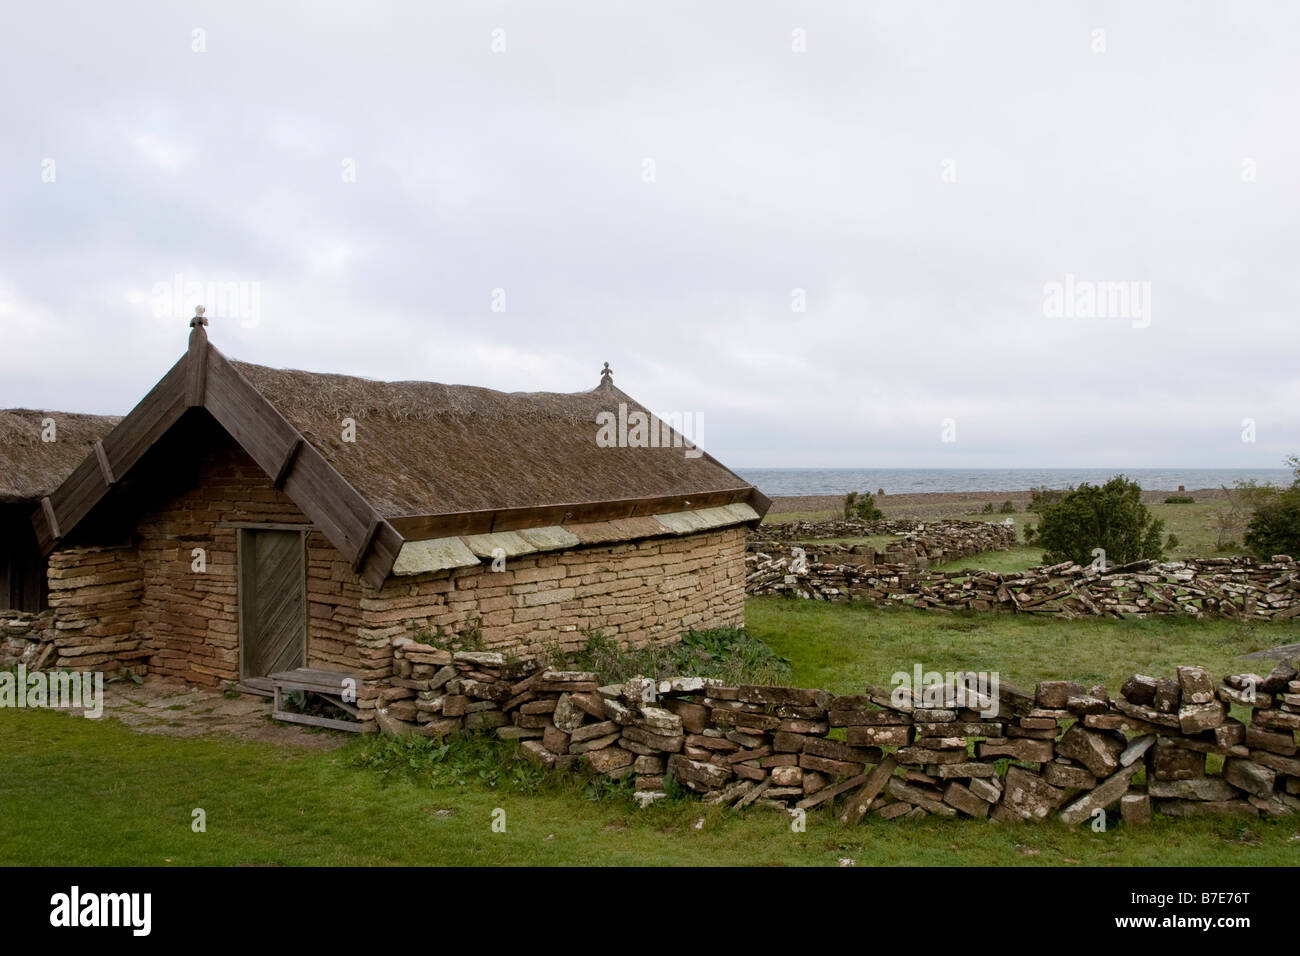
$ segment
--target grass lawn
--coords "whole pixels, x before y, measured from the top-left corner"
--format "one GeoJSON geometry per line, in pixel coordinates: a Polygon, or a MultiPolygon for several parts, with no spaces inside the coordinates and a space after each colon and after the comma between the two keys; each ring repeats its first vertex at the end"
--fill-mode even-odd
{"type": "MultiPolygon", "coordinates": [[[[0,778],[0,863],[82,865],[530,864],[541,865],[834,865],[844,857],[863,865],[1130,865],[1295,864],[1300,846],[1300,820],[1175,820],[1160,818],[1146,828],[1098,833],[1053,822],[1009,826],[942,820],[841,825],[827,812],[809,813],[806,832],[794,833],[786,816],[762,808],[736,813],[682,798],[639,811],[624,792],[593,793],[575,778],[538,771],[510,760],[513,744],[457,743],[439,764],[380,739],[352,740],[338,750],[322,753],[216,738],[185,739],[136,733],[112,721],[95,722],[49,711],[0,710],[0,756],[8,769],[0,778]],[[192,809],[206,810],[207,832],[191,832],[192,809]],[[506,833],[491,828],[495,808],[505,810],[506,833]]],[[[1300,637],[1300,625],[1251,627],[1203,622],[1047,622],[1008,615],[953,616],[764,598],[748,603],[750,628],[793,662],[792,682],[847,693],[919,661],[931,669],[997,669],[1010,680],[1028,684],[1047,676],[1117,682],[1135,670],[1168,674],[1176,663],[1204,663],[1217,673],[1244,668],[1234,655],[1300,637]]]]}
{"type": "Polygon", "coordinates": [[[890,676],[919,662],[928,670],[996,670],[1004,679],[1029,688],[1043,679],[1077,679],[1088,684],[1104,682],[1113,693],[1134,672],[1171,677],[1178,664],[1200,664],[1216,675],[1259,669],[1263,662],[1238,660],[1239,655],[1300,640],[1300,622],[1293,620],[1275,624],[1169,618],[1140,620],[1084,619],[1069,621],[1005,613],[946,614],[908,609],[879,609],[863,603],[832,603],[771,596],[750,598],[746,604],[747,629],[792,662],[792,685],[823,688],[838,694],[860,693],[864,684],[888,685],[890,676]]]}

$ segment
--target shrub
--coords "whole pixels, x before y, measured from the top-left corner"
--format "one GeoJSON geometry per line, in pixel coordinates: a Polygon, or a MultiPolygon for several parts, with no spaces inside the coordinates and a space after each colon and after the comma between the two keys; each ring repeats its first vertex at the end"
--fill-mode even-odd
{"type": "Polygon", "coordinates": [[[993,504],[990,502],[986,503],[980,513],[987,514],[992,514],[995,510],[993,504]]]}
{"type": "Polygon", "coordinates": [[[1181,495],[1175,495],[1164,498],[1164,504],[1191,504],[1195,503],[1195,499],[1191,496],[1181,495]]]}
{"type": "Polygon", "coordinates": [[[1066,494],[1073,491],[1073,486],[1069,486],[1066,490],[1056,489],[1050,489],[1045,485],[1030,489],[1031,501],[1026,510],[1030,512],[1042,512],[1045,508],[1062,500],[1066,494]]]}
{"type": "Polygon", "coordinates": [[[1013,514],[1017,511],[1014,504],[1011,500],[1005,500],[1000,507],[1000,513],[1005,514],[1013,514]]]}
{"type": "Polygon", "coordinates": [[[1103,549],[1107,564],[1123,564],[1138,560],[1162,557],[1163,522],[1153,517],[1141,501],[1141,487],[1120,474],[1100,487],[1085,483],[1044,508],[1036,536],[1045,550],[1043,561],[1049,565],[1069,560],[1079,564],[1091,563],[1093,549],[1103,549]]]}
{"type": "Polygon", "coordinates": [[[884,515],[882,511],[876,507],[874,496],[852,492],[846,495],[844,505],[844,519],[857,519],[870,521],[882,519],[884,515]]]}
{"type": "Polygon", "coordinates": [[[1293,457],[1287,463],[1295,469],[1295,480],[1289,488],[1269,494],[1259,495],[1254,515],[1249,521],[1244,539],[1246,546],[1262,558],[1267,558],[1274,554],[1300,555],[1300,458],[1293,457]]]}

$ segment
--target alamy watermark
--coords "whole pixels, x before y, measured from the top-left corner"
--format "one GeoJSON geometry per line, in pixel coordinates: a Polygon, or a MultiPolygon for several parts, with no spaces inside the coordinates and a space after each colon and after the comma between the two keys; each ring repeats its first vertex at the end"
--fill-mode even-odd
{"type": "Polygon", "coordinates": [[[890,697],[891,706],[900,709],[968,709],[978,711],[983,717],[993,717],[999,713],[999,694],[1000,680],[998,672],[949,672],[925,671],[922,664],[916,663],[911,672],[900,671],[893,674],[890,681],[893,686],[890,697]]]}
{"type": "Polygon", "coordinates": [[[704,454],[698,445],[702,439],[703,412],[674,412],[661,417],[636,409],[629,412],[627,404],[620,401],[617,412],[603,411],[596,415],[595,422],[598,426],[596,441],[597,447],[642,448],[675,447],[684,449],[685,458],[698,458],[704,454]]]}
{"type": "Polygon", "coordinates": [[[259,281],[233,281],[211,282],[187,281],[181,273],[176,273],[172,280],[156,283],[151,289],[152,309],[155,318],[182,320],[190,317],[194,303],[201,302],[206,305],[206,314],[213,318],[238,320],[242,328],[256,328],[261,322],[261,289],[259,281]]]}
{"type": "Polygon", "coordinates": [[[46,672],[38,671],[28,672],[24,664],[19,664],[15,671],[0,671],[0,707],[83,710],[85,717],[98,718],[103,714],[103,692],[104,676],[102,672],[86,672],[62,671],[46,672]]]}
{"type": "Polygon", "coordinates": [[[1044,286],[1043,313],[1048,318],[1107,319],[1111,318],[1130,319],[1133,328],[1146,328],[1151,324],[1152,312],[1151,282],[1147,281],[1098,281],[1077,279],[1072,273],[1067,273],[1062,281],[1049,281],[1044,286]]]}

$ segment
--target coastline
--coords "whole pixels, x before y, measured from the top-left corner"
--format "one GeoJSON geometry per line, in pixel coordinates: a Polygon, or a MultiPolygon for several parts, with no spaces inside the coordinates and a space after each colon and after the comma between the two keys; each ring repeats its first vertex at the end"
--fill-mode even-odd
{"type": "MultiPolygon", "coordinates": [[[[876,496],[876,505],[890,517],[912,514],[929,519],[944,517],[980,517],[974,513],[990,501],[996,509],[1005,501],[1011,501],[1021,513],[1031,500],[1030,491],[981,491],[908,493],[876,496]]],[[[841,495],[773,495],[770,516],[841,509],[845,497],[841,495]]],[[[1171,495],[1187,495],[1199,502],[1224,499],[1224,492],[1220,487],[1180,491],[1176,489],[1143,489],[1142,500],[1148,504],[1158,504],[1171,495]]]]}

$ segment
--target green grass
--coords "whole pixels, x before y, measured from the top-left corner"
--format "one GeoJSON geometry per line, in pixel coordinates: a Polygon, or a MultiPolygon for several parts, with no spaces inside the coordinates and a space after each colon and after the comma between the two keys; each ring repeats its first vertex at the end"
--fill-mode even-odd
{"type": "Polygon", "coordinates": [[[997,670],[1006,680],[1029,687],[1043,679],[1077,679],[1088,683],[1105,682],[1114,693],[1133,672],[1172,676],[1178,664],[1206,665],[1217,676],[1259,668],[1259,663],[1238,660],[1239,655],[1300,640],[1300,621],[1273,624],[1170,618],[1137,620],[1083,619],[1071,621],[1005,613],[939,613],[906,609],[884,609],[857,602],[843,604],[763,596],[746,602],[747,630],[792,662],[791,681],[798,686],[823,688],[836,693],[860,693],[864,683],[888,684],[890,675],[920,662],[927,670],[997,670]]]}
{"type": "Polygon", "coordinates": [[[526,772],[517,780],[501,769],[502,757],[471,752],[439,773],[420,762],[403,770],[390,761],[358,767],[379,743],[359,739],[330,754],[295,752],[271,745],[141,735],[113,722],[95,722],[57,713],[8,710],[0,714],[0,755],[22,771],[0,777],[0,811],[11,824],[0,831],[0,865],[104,865],[833,865],[847,857],[860,865],[1241,865],[1294,864],[1300,822],[1157,819],[1150,827],[1097,834],[1085,827],[1071,829],[1054,822],[1009,826],[931,819],[907,823],[872,820],[857,826],[840,825],[829,813],[810,813],[805,833],[792,832],[789,819],[774,811],[709,809],[687,798],[641,811],[619,794],[598,799],[572,778],[526,772]],[[206,810],[206,833],[190,830],[195,807],[206,810]],[[506,832],[492,831],[496,809],[505,810],[506,832]]]}
{"type": "MultiPolygon", "coordinates": [[[[593,789],[575,776],[543,771],[515,760],[515,746],[480,737],[441,746],[425,739],[355,738],[327,753],[221,738],[188,739],[137,733],[114,721],[93,721],[48,711],[0,709],[0,758],[9,769],[0,781],[0,864],[81,865],[648,865],[834,865],[844,857],[865,865],[1295,865],[1300,820],[1157,819],[1147,827],[1096,833],[1054,822],[1005,826],[930,818],[913,822],[871,820],[847,827],[823,811],[808,814],[806,833],[793,832],[788,817],[760,807],[736,813],[680,798],[640,811],[620,788],[593,789]],[[195,807],[206,810],[207,833],[190,830],[195,807]],[[505,810],[506,832],[492,831],[493,812],[505,810]]],[[[1300,623],[1261,625],[1187,621],[1051,621],[1006,614],[952,615],[760,597],[747,603],[749,632],[792,661],[791,684],[857,693],[865,683],[888,684],[891,674],[919,662],[929,670],[990,669],[1025,687],[1050,676],[1105,682],[1113,689],[1133,671],[1170,675],[1176,663],[1202,663],[1218,674],[1248,668],[1236,655],[1300,638],[1300,623]]]]}

